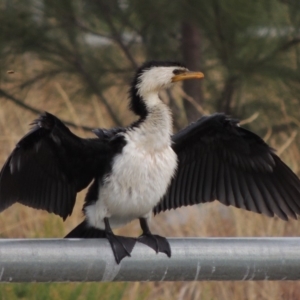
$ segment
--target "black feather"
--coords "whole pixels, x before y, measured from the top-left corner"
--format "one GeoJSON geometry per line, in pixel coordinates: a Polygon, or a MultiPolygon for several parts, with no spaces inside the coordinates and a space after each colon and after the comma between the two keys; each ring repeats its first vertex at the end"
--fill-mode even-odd
{"type": "Polygon", "coordinates": [[[84,221],[81,223],[70,232],[65,238],[105,238],[105,231],[92,227],[89,226],[86,221],[84,221]]]}
{"type": "Polygon", "coordinates": [[[154,209],[155,213],[168,209],[174,209],[183,206],[210,201],[217,197],[219,201],[226,205],[230,205],[271,216],[276,215],[285,220],[289,217],[295,218],[300,211],[300,180],[263,140],[255,134],[238,126],[238,121],[221,114],[216,114],[209,116],[205,116],[176,134],[172,136],[173,148],[178,157],[179,163],[178,171],[169,189],[159,205],[154,209]],[[190,196],[182,194],[182,189],[188,189],[190,196]],[[181,180],[183,171],[185,180],[181,180]],[[165,205],[165,202],[172,205],[165,205]]]}
{"type": "MultiPolygon", "coordinates": [[[[44,209],[59,215],[64,219],[72,213],[76,197],[76,193],[80,191],[88,185],[96,175],[101,175],[109,169],[111,158],[115,153],[109,143],[100,139],[82,139],[73,134],[59,119],[49,113],[45,113],[32,123],[33,127],[19,142],[14,149],[4,165],[0,173],[0,212],[16,202],[39,209],[44,209]]],[[[116,147],[119,152],[121,147],[116,147]]]]}

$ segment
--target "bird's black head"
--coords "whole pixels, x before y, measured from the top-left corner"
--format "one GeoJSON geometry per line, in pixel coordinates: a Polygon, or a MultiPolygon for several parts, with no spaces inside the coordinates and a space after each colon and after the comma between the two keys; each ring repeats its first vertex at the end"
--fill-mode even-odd
{"type": "Polygon", "coordinates": [[[153,91],[154,92],[158,92],[164,88],[167,88],[172,82],[172,78],[177,74],[183,73],[187,71],[187,68],[182,64],[178,62],[154,61],[148,61],[141,66],[136,72],[134,77],[129,91],[130,97],[130,108],[134,113],[138,115],[142,118],[146,118],[148,112],[146,104],[144,97],[143,97],[145,93],[153,91]]]}
{"type": "Polygon", "coordinates": [[[189,72],[188,70],[184,65],[178,62],[162,61],[164,62],[156,61],[150,61],[143,64],[137,71],[132,82],[130,90],[130,106],[131,110],[142,118],[146,118],[148,112],[147,107],[147,96],[154,93],[158,93],[162,90],[167,88],[171,86],[174,82],[187,79],[196,78],[203,78],[203,73],[189,72]]]}

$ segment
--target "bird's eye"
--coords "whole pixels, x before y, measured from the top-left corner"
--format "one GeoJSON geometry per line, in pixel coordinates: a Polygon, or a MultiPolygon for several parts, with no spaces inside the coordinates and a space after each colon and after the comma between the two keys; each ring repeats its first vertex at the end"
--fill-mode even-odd
{"type": "Polygon", "coordinates": [[[175,69],[174,71],[173,69],[173,74],[176,75],[177,75],[181,74],[185,72],[185,70],[181,69],[175,69]]]}

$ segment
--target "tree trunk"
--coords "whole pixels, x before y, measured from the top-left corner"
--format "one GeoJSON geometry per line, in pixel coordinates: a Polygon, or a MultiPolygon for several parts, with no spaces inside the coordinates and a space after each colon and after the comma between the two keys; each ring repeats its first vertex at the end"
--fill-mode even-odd
{"type": "Polygon", "coordinates": [[[234,95],[235,94],[238,82],[238,78],[235,76],[230,76],[226,81],[222,92],[217,102],[217,111],[219,112],[223,112],[226,114],[230,115],[232,112],[232,102],[234,95]]]}
{"type": "MultiPolygon", "coordinates": [[[[188,69],[195,71],[201,71],[201,38],[199,30],[195,25],[187,21],[183,21],[182,26],[182,48],[183,60],[188,69]]],[[[192,97],[198,104],[202,105],[203,99],[202,82],[198,80],[188,80],[183,82],[183,88],[186,94],[192,97]]],[[[200,112],[189,102],[185,100],[184,105],[186,112],[187,117],[189,122],[194,121],[200,116],[200,112]]]]}

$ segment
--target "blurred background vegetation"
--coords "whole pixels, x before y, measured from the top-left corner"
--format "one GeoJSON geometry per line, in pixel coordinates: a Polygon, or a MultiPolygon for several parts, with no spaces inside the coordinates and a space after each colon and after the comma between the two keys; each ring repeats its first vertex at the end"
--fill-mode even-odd
{"type": "MultiPolygon", "coordinates": [[[[216,112],[224,112],[242,120],[242,124],[261,135],[297,174],[300,164],[299,110],[300,90],[300,0],[265,0],[261,1],[221,0],[202,1],[196,0],[180,0],[176,1],[158,0],[147,1],[125,0],[0,0],[0,160],[1,166],[18,140],[27,132],[29,123],[42,111],[46,110],[55,114],[69,124],[74,132],[84,137],[91,136],[89,128],[128,125],[134,118],[127,108],[127,90],[134,70],[146,60],[178,60],[184,63],[192,70],[205,72],[205,80],[188,82],[163,94],[163,98],[170,106],[174,115],[174,130],[178,130],[201,115],[216,112]]],[[[294,283],[266,282],[185,283],[37,284],[13,284],[0,286],[0,299],[271,299],[300,299],[300,284],[294,283]]],[[[300,236],[296,221],[284,222],[231,208],[227,208],[216,203],[202,206],[198,209],[185,208],[159,215],[152,224],[153,230],[163,235],[180,236],[300,236]]],[[[0,236],[5,237],[62,237],[82,219],[81,209],[84,192],[81,192],[73,216],[64,223],[56,216],[15,205],[0,215],[0,236]]],[[[127,235],[138,235],[138,226],[134,222],[118,232],[127,235]]]]}

